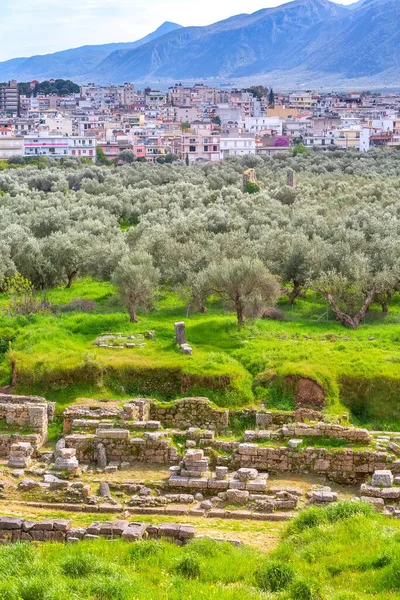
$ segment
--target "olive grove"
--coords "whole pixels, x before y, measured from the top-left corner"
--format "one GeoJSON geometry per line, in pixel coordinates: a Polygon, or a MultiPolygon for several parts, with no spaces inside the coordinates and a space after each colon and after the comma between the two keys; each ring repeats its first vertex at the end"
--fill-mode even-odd
{"type": "Polygon", "coordinates": [[[86,275],[115,282],[134,319],[138,307],[150,302],[157,285],[173,288],[204,311],[210,294],[225,297],[237,312],[239,322],[243,322],[246,311],[259,304],[275,303],[278,288],[287,294],[288,302],[293,303],[308,288],[323,296],[341,324],[353,328],[358,327],[372,303],[379,302],[385,312],[400,281],[400,151],[390,151],[309,153],[299,155],[281,154],[273,158],[249,157],[212,164],[187,165],[183,163],[150,165],[136,162],[117,167],[83,165],[70,159],[62,164],[50,162],[44,170],[31,166],[0,171],[0,281],[17,273],[29,280],[36,290],[61,285],[70,286],[76,278],[86,275]],[[243,171],[255,167],[260,193],[248,194],[243,188],[243,171]],[[296,172],[296,186],[287,186],[288,170],[296,172]],[[236,278],[234,288],[228,285],[229,273],[236,278]]]}

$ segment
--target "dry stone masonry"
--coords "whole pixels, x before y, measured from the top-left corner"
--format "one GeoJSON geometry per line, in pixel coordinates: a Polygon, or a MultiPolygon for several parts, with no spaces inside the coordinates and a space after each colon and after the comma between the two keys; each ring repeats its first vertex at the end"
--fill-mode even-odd
{"type": "Polygon", "coordinates": [[[23,541],[28,542],[78,542],[82,540],[91,540],[99,538],[104,538],[110,540],[120,538],[128,542],[134,542],[144,539],[165,539],[180,544],[184,544],[195,537],[195,526],[168,523],[157,526],[142,523],[122,521],[108,521],[103,523],[95,522],[87,527],[73,528],[70,520],[61,519],[48,519],[40,522],[10,517],[0,517],[0,543],[5,544],[23,541]]]}

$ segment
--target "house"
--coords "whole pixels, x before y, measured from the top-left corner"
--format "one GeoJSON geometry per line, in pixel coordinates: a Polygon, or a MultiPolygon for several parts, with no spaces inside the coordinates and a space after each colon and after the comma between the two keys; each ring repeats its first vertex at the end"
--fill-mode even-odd
{"type": "Polygon", "coordinates": [[[186,133],[173,139],[172,146],[172,152],[182,159],[186,159],[187,156],[190,162],[205,161],[215,162],[220,160],[220,136],[206,130],[198,130],[197,133],[186,133]]]}
{"type": "Polygon", "coordinates": [[[65,158],[69,156],[77,158],[89,158],[92,162],[96,162],[96,140],[90,138],[74,137],[70,137],[59,135],[53,135],[43,132],[36,134],[31,134],[24,137],[25,149],[25,157],[34,157],[45,156],[56,159],[65,158]]]}
{"type": "Polygon", "coordinates": [[[250,155],[256,155],[256,144],[254,135],[247,133],[240,133],[232,131],[225,134],[221,134],[220,139],[220,155],[222,160],[231,157],[250,155]]]}
{"type": "Polygon", "coordinates": [[[16,136],[14,135],[12,127],[8,126],[0,126],[0,160],[7,160],[12,157],[20,156],[24,156],[24,140],[22,136],[16,136]]]}

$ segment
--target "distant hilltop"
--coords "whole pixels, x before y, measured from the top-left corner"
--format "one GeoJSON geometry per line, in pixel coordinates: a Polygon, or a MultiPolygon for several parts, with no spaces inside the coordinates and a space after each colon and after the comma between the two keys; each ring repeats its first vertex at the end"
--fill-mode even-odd
{"type": "Polygon", "coordinates": [[[165,23],[157,30],[141,40],[131,43],[88,46],[49,55],[14,59],[0,64],[0,80],[17,79],[27,81],[32,79],[67,78],[75,81],[119,84],[125,82],[168,84],[175,81],[202,80],[239,83],[262,81],[285,87],[355,87],[367,89],[400,86],[400,0],[361,0],[347,7],[327,0],[295,0],[277,7],[261,10],[251,15],[241,14],[205,27],[182,27],[174,23],[165,23]]]}

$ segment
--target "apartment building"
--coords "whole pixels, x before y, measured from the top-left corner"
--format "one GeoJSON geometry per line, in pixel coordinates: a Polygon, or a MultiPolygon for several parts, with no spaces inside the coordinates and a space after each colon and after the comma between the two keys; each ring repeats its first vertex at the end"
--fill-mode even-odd
{"type": "Polygon", "coordinates": [[[7,160],[13,157],[20,156],[24,156],[24,140],[22,136],[16,136],[13,131],[12,127],[8,126],[0,126],[0,160],[7,160]]]}
{"type": "Polygon", "coordinates": [[[96,142],[93,138],[71,137],[42,133],[40,134],[29,135],[24,137],[25,152],[25,156],[30,157],[46,156],[50,158],[60,159],[68,157],[85,158],[89,158],[92,162],[96,162],[96,142]]]}
{"type": "Polygon", "coordinates": [[[221,148],[220,156],[222,160],[232,157],[236,157],[248,155],[256,155],[256,144],[254,135],[246,133],[240,133],[232,131],[232,132],[220,135],[220,150],[221,148]]]}
{"type": "Polygon", "coordinates": [[[19,95],[17,83],[14,79],[7,84],[0,84],[0,111],[11,113],[17,115],[19,110],[19,95]]]}
{"type": "Polygon", "coordinates": [[[186,159],[186,156],[190,162],[205,161],[215,162],[220,160],[220,136],[206,130],[204,131],[198,130],[197,133],[186,133],[174,139],[172,143],[172,152],[182,159],[186,159]]]}

